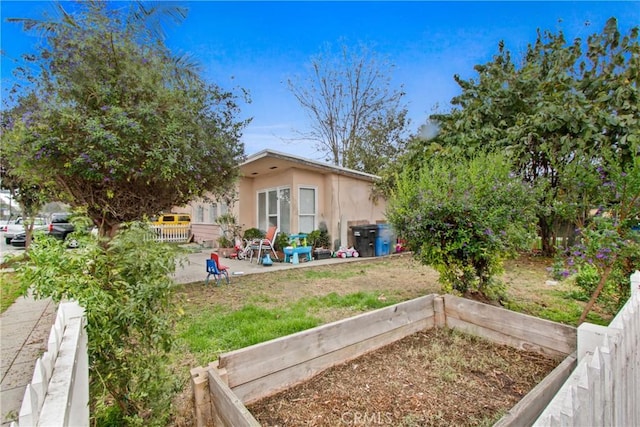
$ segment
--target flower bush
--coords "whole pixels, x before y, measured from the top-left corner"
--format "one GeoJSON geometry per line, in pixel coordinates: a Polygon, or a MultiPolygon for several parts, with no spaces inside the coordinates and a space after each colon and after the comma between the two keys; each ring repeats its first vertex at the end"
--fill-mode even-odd
{"type": "Polygon", "coordinates": [[[492,299],[501,299],[505,290],[495,276],[503,271],[502,262],[505,257],[515,254],[518,249],[527,247],[535,230],[532,191],[510,173],[510,161],[502,155],[477,156],[471,161],[441,158],[433,160],[416,173],[405,172],[399,176],[397,190],[393,192],[388,209],[387,216],[397,233],[405,238],[408,246],[423,263],[433,266],[440,272],[440,279],[446,292],[455,291],[461,293],[476,292],[492,299]]]}

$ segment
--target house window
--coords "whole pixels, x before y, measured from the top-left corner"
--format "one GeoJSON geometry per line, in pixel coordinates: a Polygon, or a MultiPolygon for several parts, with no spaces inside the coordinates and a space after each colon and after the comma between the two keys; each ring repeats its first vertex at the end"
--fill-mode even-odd
{"type": "Polygon", "coordinates": [[[204,209],[203,205],[198,205],[196,211],[196,222],[201,223],[205,222],[204,221],[204,209]]]}
{"type": "Polygon", "coordinates": [[[290,234],[290,188],[286,187],[281,187],[267,190],[258,193],[258,229],[265,231],[271,226],[275,225],[279,227],[280,232],[290,234]]]}
{"type": "Polygon", "coordinates": [[[216,203],[211,203],[209,209],[209,223],[214,224],[215,224],[218,217],[218,207],[216,203]]]}
{"type": "Polygon", "coordinates": [[[315,230],[316,218],[316,208],[317,204],[316,199],[316,188],[299,188],[299,210],[298,208],[299,215],[299,232],[304,233],[309,233],[315,230]]]}
{"type": "Polygon", "coordinates": [[[220,206],[220,215],[225,215],[228,213],[229,209],[228,205],[225,203],[221,203],[220,206]]]}

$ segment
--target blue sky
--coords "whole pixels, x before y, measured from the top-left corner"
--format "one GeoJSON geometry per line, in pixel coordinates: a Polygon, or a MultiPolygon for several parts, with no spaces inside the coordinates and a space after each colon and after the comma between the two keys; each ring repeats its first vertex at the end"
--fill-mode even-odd
{"type": "MultiPolygon", "coordinates": [[[[254,117],[243,137],[247,155],[268,148],[323,161],[323,158],[308,141],[292,141],[298,131],[307,131],[310,122],[286,86],[286,79],[304,75],[311,56],[318,53],[324,43],[367,44],[395,64],[393,83],[404,87],[412,132],[416,132],[436,105],[446,109],[451,98],[460,92],[453,79],[454,73],[466,78],[474,77],[473,65],[490,61],[500,40],[504,40],[507,49],[517,56],[536,38],[536,29],[562,30],[569,41],[601,31],[606,19],[616,16],[624,33],[632,26],[640,24],[640,1],[614,2],[428,2],[364,2],[289,2],[244,2],[192,1],[178,3],[189,7],[189,16],[180,26],[168,29],[166,42],[174,51],[189,54],[200,63],[204,78],[229,89],[238,86],[249,90],[253,103],[241,106],[243,117],[254,117]]],[[[22,32],[20,26],[6,22],[7,17],[37,18],[50,7],[50,2],[1,0],[2,94],[9,84],[13,64],[11,60],[32,48],[38,39],[22,32]]]]}

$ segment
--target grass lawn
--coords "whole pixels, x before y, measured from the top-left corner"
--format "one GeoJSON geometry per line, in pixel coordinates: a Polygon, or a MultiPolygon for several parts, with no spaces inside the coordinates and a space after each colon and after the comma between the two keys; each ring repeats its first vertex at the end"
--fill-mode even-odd
{"type": "Polygon", "coordinates": [[[11,306],[16,299],[23,294],[23,290],[17,279],[15,274],[11,269],[15,263],[23,260],[25,256],[23,251],[16,255],[7,257],[3,264],[0,267],[4,269],[0,274],[0,313],[2,313],[11,306]]]}
{"type": "Polygon", "coordinates": [[[7,308],[11,306],[16,299],[22,294],[22,290],[13,272],[4,272],[0,274],[0,313],[3,313],[7,308]]]}

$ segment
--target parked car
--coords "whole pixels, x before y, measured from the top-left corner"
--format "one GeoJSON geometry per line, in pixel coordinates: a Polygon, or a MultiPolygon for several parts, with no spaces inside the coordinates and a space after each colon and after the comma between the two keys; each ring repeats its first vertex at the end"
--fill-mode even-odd
{"type": "MultiPolygon", "coordinates": [[[[3,236],[5,240],[5,243],[10,244],[13,238],[19,234],[26,232],[25,226],[25,222],[23,217],[18,217],[14,222],[2,226],[0,230],[3,232],[3,236]]],[[[41,217],[34,217],[33,220],[33,231],[42,230],[47,230],[48,226],[46,219],[41,217]]]]}
{"type": "MultiPolygon", "coordinates": [[[[52,215],[48,230],[48,234],[52,236],[61,240],[66,240],[71,233],[75,231],[75,226],[69,221],[72,214],[68,213],[54,213],[52,215]]],[[[77,242],[74,238],[69,241],[69,247],[77,247],[77,242]]]]}
{"type": "Polygon", "coordinates": [[[26,234],[27,233],[23,232],[16,235],[11,239],[9,243],[13,246],[18,247],[25,247],[26,245],[26,234]]]}
{"type": "Polygon", "coordinates": [[[157,217],[151,218],[153,225],[190,225],[191,221],[191,216],[188,214],[181,213],[179,214],[164,214],[157,217]]]}

